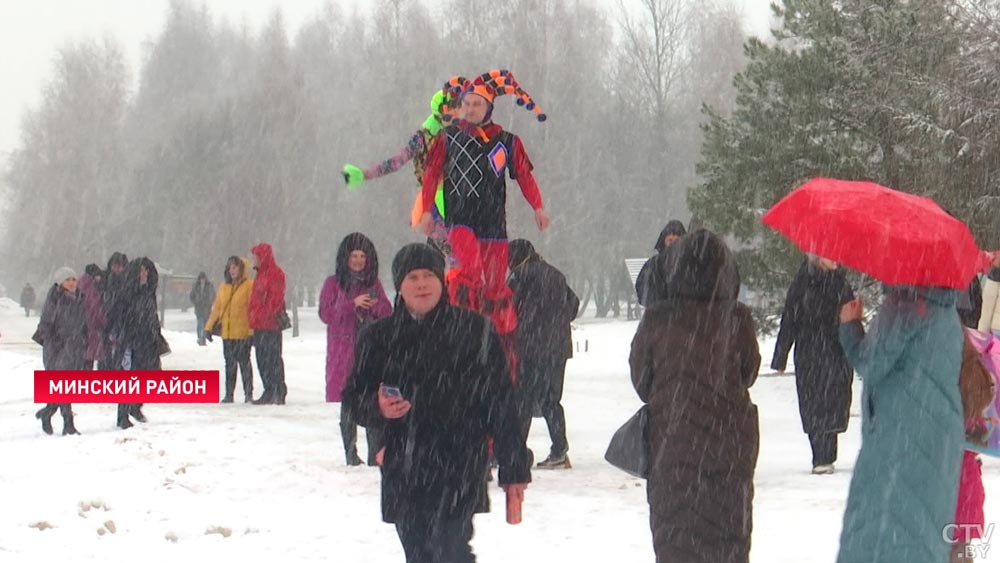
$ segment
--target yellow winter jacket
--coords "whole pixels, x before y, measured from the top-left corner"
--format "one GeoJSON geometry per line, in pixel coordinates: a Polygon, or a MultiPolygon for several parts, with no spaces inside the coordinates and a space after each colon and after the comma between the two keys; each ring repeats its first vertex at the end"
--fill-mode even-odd
{"type": "Polygon", "coordinates": [[[221,321],[222,339],[245,339],[251,337],[253,333],[249,323],[249,303],[254,281],[246,278],[246,273],[249,269],[248,262],[244,259],[244,272],[241,279],[233,283],[221,283],[212,307],[211,313],[205,325],[205,330],[210,331],[217,321],[221,321]]]}

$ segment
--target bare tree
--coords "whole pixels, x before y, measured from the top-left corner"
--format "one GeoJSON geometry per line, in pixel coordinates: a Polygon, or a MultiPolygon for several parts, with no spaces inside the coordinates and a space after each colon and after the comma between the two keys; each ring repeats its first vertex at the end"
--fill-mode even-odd
{"type": "Polygon", "coordinates": [[[664,124],[671,106],[670,101],[677,90],[681,79],[687,70],[690,59],[690,50],[688,44],[690,33],[690,16],[685,3],[679,0],[639,0],[640,8],[638,17],[631,15],[624,0],[618,0],[620,23],[620,28],[623,35],[622,54],[637,76],[639,91],[657,123],[664,124]]]}

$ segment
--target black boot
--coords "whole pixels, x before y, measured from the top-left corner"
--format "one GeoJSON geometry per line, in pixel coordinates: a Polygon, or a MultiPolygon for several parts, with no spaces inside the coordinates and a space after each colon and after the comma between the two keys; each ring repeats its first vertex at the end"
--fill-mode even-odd
{"type": "Polygon", "coordinates": [[[264,391],[261,396],[257,399],[252,401],[252,404],[257,405],[266,405],[273,404],[275,396],[273,390],[267,389],[269,390],[264,391]]]}
{"type": "Polygon", "coordinates": [[[348,466],[358,466],[363,464],[363,462],[359,456],[356,447],[351,447],[346,452],[346,462],[348,466]]]}
{"type": "Polygon", "coordinates": [[[55,409],[51,409],[49,404],[47,405],[35,413],[35,417],[41,421],[43,431],[49,435],[53,435],[53,430],[51,422],[51,418],[55,409]]]}
{"type": "Polygon", "coordinates": [[[74,418],[71,404],[61,405],[61,409],[63,421],[63,435],[75,435],[79,434],[74,425],[74,418]]]}
{"type": "Polygon", "coordinates": [[[141,410],[142,404],[131,404],[129,411],[130,416],[136,420],[141,423],[146,423],[147,419],[144,415],[141,410]]]}
{"type": "Polygon", "coordinates": [[[129,409],[130,405],[126,404],[118,404],[117,422],[117,426],[122,429],[127,429],[132,427],[133,425],[129,419],[129,409]]]}
{"type": "Polygon", "coordinates": [[[342,442],[345,449],[346,457],[347,466],[357,466],[363,463],[357,452],[356,442],[357,432],[357,426],[347,418],[346,413],[342,408],[341,414],[340,427],[342,435],[342,442]]]}

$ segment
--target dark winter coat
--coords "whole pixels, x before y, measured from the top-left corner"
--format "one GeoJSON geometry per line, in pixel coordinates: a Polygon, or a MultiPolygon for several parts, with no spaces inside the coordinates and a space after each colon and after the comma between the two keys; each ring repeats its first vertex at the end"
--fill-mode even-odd
{"type": "Polygon", "coordinates": [[[285,273],[277,264],[274,258],[272,247],[266,243],[261,243],[251,249],[258,261],[257,272],[252,290],[249,308],[249,318],[251,330],[279,330],[277,316],[285,307],[284,302],[286,286],[285,273]]]}
{"type": "Polygon", "coordinates": [[[973,277],[972,281],[965,292],[959,295],[957,304],[960,320],[964,326],[975,329],[977,328],[983,305],[983,290],[978,275],[973,277]]]}
{"type": "Polygon", "coordinates": [[[198,278],[191,290],[189,296],[191,303],[194,305],[196,317],[201,318],[207,318],[211,312],[215,296],[215,291],[212,283],[208,281],[207,277],[203,272],[198,278]]]}
{"type": "Polygon", "coordinates": [[[842,270],[824,271],[807,260],[800,267],[787,293],[771,367],[776,370],[785,370],[790,349],[795,346],[794,359],[799,408],[803,431],[809,434],[846,431],[852,394],[853,371],[841,347],[839,339],[839,311],[841,306],[855,297],[842,270]]]}
{"type": "Polygon", "coordinates": [[[30,285],[26,285],[23,289],[20,296],[20,304],[22,308],[30,309],[34,307],[36,296],[34,289],[30,285]]]}
{"type": "Polygon", "coordinates": [[[488,512],[487,481],[487,436],[493,436],[500,484],[529,483],[531,459],[517,422],[512,385],[501,343],[490,322],[483,316],[452,306],[444,300],[421,321],[415,320],[401,303],[390,317],[386,317],[360,333],[353,369],[343,392],[343,407],[361,426],[384,428],[385,455],[382,470],[382,511],[385,522],[399,522],[418,512],[437,511],[443,517],[460,517],[471,512],[488,512]],[[382,383],[400,388],[403,397],[413,404],[407,416],[391,421],[381,416],[377,403],[377,392],[382,383]]]}
{"type": "Polygon", "coordinates": [[[104,276],[102,284],[100,288],[102,296],[103,308],[108,322],[107,327],[108,335],[117,338],[121,325],[118,321],[124,317],[127,300],[125,298],[125,271],[116,274],[109,267],[104,276]]]}
{"type": "Polygon", "coordinates": [[[658,561],[711,562],[747,562],[752,526],[753,477],[759,448],[758,414],[747,390],[757,377],[760,359],[751,311],[737,301],[739,278],[733,259],[721,239],[702,229],[681,239],[669,251],[677,253],[674,269],[661,276],[671,284],[671,296],[646,309],[633,341],[630,356],[631,377],[639,397],[649,405],[651,464],[647,487],[654,547],[658,561]]]}
{"type": "Polygon", "coordinates": [[[564,359],[572,357],[571,323],[576,317],[580,303],[578,298],[568,285],[564,275],[557,269],[543,260],[533,249],[526,257],[516,263],[512,260],[512,267],[508,282],[513,294],[513,301],[518,320],[515,336],[518,357],[540,362],[546,359],[564,359]]]}
{"type": "Polygon", "coordinates": [[[159,346],[161,337],[157,303],[158,272],[152,260],[144,257],[133,260],[128,265],[124,273],[125,281],[121,296],[118,316],[112,320],[121,336],[116,348],[115,366],[119,368],[123,356],[126,350],[131,350],[132,356],[131,370],[160,370],[159,346]],[[140,284],[139,273],[141,265],[147,269],[148,276],[146,284],[140,284]]]}
{"type": "Polygon", "coordinates": [[[50,290],[42,309],[38,326],[33,339],[43,346],[43,366],[45,370],[78,370],[85,369],[86,365],[84,357],[87,349],[87,329],[83,298],[77,291],[69,292],[56,283],[50,290]]]}
{"type": "Polygon", "coordinates": [[[636,279],[635,287],[638,303],[645,307],[650,306],[655,297],[650,295],[651,289],[657,285],[655,279],[658,273],[657,260],[663,253],[666,246],[664,240],[668,234],[685,235],[686,231],[682,223],[676,220],[671,220],[662,229],[654,245],[655,254],[645,262],[636,279]]]}

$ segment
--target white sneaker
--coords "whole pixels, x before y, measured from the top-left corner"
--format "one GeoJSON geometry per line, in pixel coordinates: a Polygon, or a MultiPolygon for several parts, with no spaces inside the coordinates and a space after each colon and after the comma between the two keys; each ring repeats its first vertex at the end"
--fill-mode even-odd
{"type": "Polygon", "coordinates": [[[834,464],[826,464],[814,466],[812,470],[812,474],[817,475],[826,475],[834,473],[834,464]]]}

